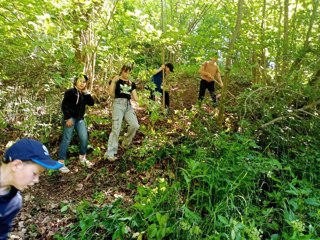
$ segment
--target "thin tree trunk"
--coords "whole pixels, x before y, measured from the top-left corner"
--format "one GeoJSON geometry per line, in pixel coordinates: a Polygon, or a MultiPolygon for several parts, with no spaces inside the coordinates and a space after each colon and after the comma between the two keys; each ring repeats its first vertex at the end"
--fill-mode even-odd
{"type": "MultiPolygon", "coordinates": [[[[275,70],[276,76],[276,82],[282,82],[281,74],[282,64],[281,52],[281,48],[277,48],[276,57],[276,66],[275,70]]],[[[277,25],[275,22],[274,24],[275,26],[278,25],[278,39],[281,39],[281,34],[282,24],[281,19],[282,21],[282,4],[281,0],[278,0],[279,10],[279,16],[277,20],[278,20],[277,25]]]]}
{"type": "Polygon", "coordinates": [[[252,65],[253,66],[252,69],[253,83],[259,83],[260,78],[258,74],[259,70],[258,72],[259,65],[257,59],[257,55],[255,51],[256,50],[253,50],[251,59],[252,65]]]}
{"type": "MultiPolygon", "coordinates": [[[[317,11],[319,6],[319,0],[315,0],[314,2],[312,14],[309,22],[308,29],[307,33],[305,37],[304,45],[300,51],[299,52],[298,56],[293,63],[290,69],[290,73],[298,72],[300,69],[302,60],[306,55],[307,53],[311,51],[310,43],[310,39],[313,26],[315,20],[317,15],[317,11]]],[[[295,81],[299,80],[298,79],[298,74],[295,74],[295,81]]]]}
{"type": "Polygon", "coordinates": [[[188,29],[187,34],[189,34],[194,30],[197,25],[205,15],[208,11],[213,5],[213,3],[209,4],[211,5],[207,5],[205,4],[202,6],[201,13],[194,19],[193,20],[189,25],[188,29]]]}
{"type": "Polygon", "coordinates": [[[263,13],[261,24],[261,40],[260,57],[261,61],[259,67],[260,72],[259,70],[260,75],[259,78],[259,82],[263,82],[264,83],[268,82],[266,78],[267,74],[266,73],[267,64],[266,60],[265,43],[265,34],[266,20],[265,22],[266,16],[266,0],[264,0],[263,2],[262,15],[263,13]],[[260,67],[261,65],[262,67],[262,68],[260,67]]]}
{"type": "Polygon", "coordinates": [[[229,82],[229,78],[231,67],[232,60],[234,49],[234,43],[240,32],[242,16],[244,0],[238,0],[238,8],[236,24],[235,28],[232,35],[228,46],[228,50],[226,62],[226,69],[224,79],[224,85],[222,89],[222,92],[221,101],[219,105],[218,124],[219,127],[222,127],[222,124],[224,120],[224,116],[225,106],[228,89],[229,82]]]}
{"type": "MultiPolygon", "coordinates": [[[[162,109],[165,110],[165,89],[164,89],[166,84],[165,77],[165,70],[166,69],[162,70],[162,88],[163,86],[162,93],[162,109]]],[[[164,34],[164,0],[161,0],[161,24],[162,34],[164,34]]],[[[162,63],[163,65],[165,60],[164,44],[162,47],[162,63]]]]}
{"type": "MultiPolygon", "coordinates": [[[[290,29],[295,29],[296,27],[297,17],[297,13],[299,2],[299,0],[296,0],[295,3],[295,7],[293,12],[291,21],[290,22],[290,29]]],[[[296,43],[295,39],[297,38],[297,31],[292,31],[290,35],[290,49],[292,52],[296,52],[296,43]]]]}
{"type": "Polygon", "coordinates": [[[289,42],[288,44],[289,36],[289,27],[288,29],[289,23],[289,0],[284,0],[284,20],[283,39],[282,44],[283,48],[282,57],[282,65],[281,74],[283,77],[286,73],[288,69],[287,70],[288,63],[287,63],[289,58],[288,57],[288,50],[289,42]]]}

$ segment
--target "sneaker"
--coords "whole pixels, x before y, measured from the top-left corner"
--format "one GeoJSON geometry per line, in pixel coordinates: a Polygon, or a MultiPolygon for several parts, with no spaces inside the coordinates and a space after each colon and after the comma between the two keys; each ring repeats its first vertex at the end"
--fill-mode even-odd
{"type": "Polygon", "coordinates": [[[123,141],[121,145],[121,146],[123,149],[127,149],[129,146],[129,144],[127,144],[123,141]]]}
{"type": "MultiPolygon", "coordinates": [[[[71,169],[67,168],[65,165],[58,170],[63,173],[67,173],[71,171],[69,170],[71,169]]],[[[64,164],[64,161],[58,161],[63,164],[64,164]]]]}
{"type": "Polygon", "coordinates": [[[80,163],[85,166],[89,168],[91,168],[94,164],[88,160],[87,161],[86,157],[79,157],[80,163]]]}
{"type": "Polygon", "coordinates": [[[109,156],[107,152],[106,151],[103,158],[106,160],[107,159],[112,162],[118,159],[116,158],[118,157],[113,156],[109,156]]]}
{"type": "Polygon", "coordinates": [[[70,172],[70,169],[65,166],[62,167],[58,170],[62,173],[66,173],[70,172]]]}
{"type": "Polygon", "coordinates": [[[111,162],[115,162],[113,161],[117,160],[117,157],[113,156],[108,156],[107,159],[111,162]]]}

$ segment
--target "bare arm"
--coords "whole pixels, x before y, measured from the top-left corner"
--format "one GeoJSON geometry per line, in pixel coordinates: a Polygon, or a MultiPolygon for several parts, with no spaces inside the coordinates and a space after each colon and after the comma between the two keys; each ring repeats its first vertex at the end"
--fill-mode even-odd
{"type": "Polygon", "coordinates": [[[213,76],[209,73],[204,70],[205,66],[204,68],[204,65],[202,65],[199,70],[200,75],[204,76],[208,78],[213,79],[213,76]]]}
{"type": "Polygon", "coordinates": [[[158,68],[156,72],[155,71],[154,75],[164,70],[165,69],[165,65],[164,64],[159,68],[158,68]]]}
{"type": "Polygon", "coordinates": [[[119,79],[119,76],[115,76],[111,81],[111,83],[109,85],[107,90],[109,95],[113,97],[114,97],[115,87],[116,87],[116,83],[119,79]]]}
{"type": "Polygon", "coordinates": [[[131,93],[132,99],[136,102],[138,102],[139,98],[138,100],[138,96],[135,88],[131,93]]]}
{"type": "Polygon", "coordinates": [[[221,88],[223,88],[223,83],[221,78],[221,74],[219,70],[216,75],[217,81],[216,81],[221,88]]]}

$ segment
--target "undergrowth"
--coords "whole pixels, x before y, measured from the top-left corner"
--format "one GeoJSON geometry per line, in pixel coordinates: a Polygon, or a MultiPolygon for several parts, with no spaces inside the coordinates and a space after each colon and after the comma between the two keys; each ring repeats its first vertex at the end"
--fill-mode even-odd
{"type": "Polygon", "coordinates": [[[320,210],[318,166],[320,159],[318,148],[320,140],[312,137],[312,131],[319,131],[313,127],[307,128],[308,124],[316,124],[311,120],[304,122],[304,133],[295,129],[295,138],[290,143],[293,148],[283,144],[282,136],[276,134],[283,127],[279,125],[272,129],[265,129],[255,136],[252,131],[232,133],[219,131],[214,122],[203,121],[204,117],[208,117],[208,113],[196,109],[191,113],[179,113],[180,129],[176,129],[172,136],[163,134],[164,129],[152,129],[152,134],[146,136],[141,146],[132,149],[123,157],[135,159],[135,167],[140,171],[146,171],[157,165],[163,166],[164,176],[158,176],[154,182],[139,185],[132,205],[123,204],[121,198],[108,205],[95,204],[85,201],[76,206],[76,222],[68,229],[64,229],[66,236],[56,235],[55,239],[199,239],[318,239],[320,228],[320,210]],[[268,141],[264,136],[274,134],[272,141],[268,141]],[[279,143],[286,151],[279,149],[279,143]],[[306,131],[310,134],[305,138],[306,131]]]}

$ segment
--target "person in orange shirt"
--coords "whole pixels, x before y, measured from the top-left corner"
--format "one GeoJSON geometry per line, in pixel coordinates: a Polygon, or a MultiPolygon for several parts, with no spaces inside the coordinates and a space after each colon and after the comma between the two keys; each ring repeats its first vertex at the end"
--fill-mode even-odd
{"type": "Polygon", "coordinates": [[[203,63],[199,70],[200,76],[201,77],[199,95],[198,99],[200,103],[204,98],[206,89],[208,89],[214,105],[217,105],[217,101],[215,93],[215,82],[221,87],[223,87],[223,83],[222,81],[220,72],[219,67],[216,62],[217,62],[217,57],[212,57],[211,61],[207,61],[203,63]]]}

